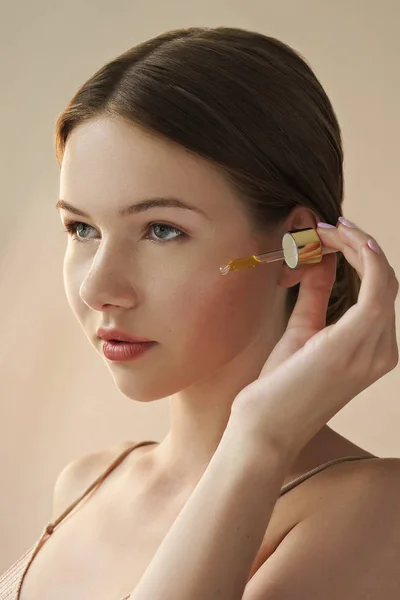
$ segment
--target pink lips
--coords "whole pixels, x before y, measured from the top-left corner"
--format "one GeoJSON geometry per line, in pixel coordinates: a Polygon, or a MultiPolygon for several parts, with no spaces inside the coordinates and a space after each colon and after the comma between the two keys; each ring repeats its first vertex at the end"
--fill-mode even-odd
{"type": "Polygon", "coordinates": [[[156,345],[154,341],[128,334],[120,330],[114,329],[108,329],[100,328],[97,333],[98,337],[104,341],[102,348],[104,355],[108,360],[121,362],[130,361],[140,357],[148,350],[156,345]]]}

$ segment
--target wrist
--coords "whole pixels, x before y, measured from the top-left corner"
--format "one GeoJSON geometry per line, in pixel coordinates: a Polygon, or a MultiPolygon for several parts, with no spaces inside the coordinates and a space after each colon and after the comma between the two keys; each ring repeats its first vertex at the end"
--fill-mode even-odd
{"type": "Polygon", "coordinates": [[[279,470],[287,471],[296,457],[296,453],[290,444],[286,443],[281,437],[268,432],[254,431],[245,420],[237,415],[231,415],[218,449],[221,454],[225,453],[230,456],[233,460],[241,462],[241,466],[253,468],[256,471],[263,470],[267,467],[273,467],[279,470]]]}

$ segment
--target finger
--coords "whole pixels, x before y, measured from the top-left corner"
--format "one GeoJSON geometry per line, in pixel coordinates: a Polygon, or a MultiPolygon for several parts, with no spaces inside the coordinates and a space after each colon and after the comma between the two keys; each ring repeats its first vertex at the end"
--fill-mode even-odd
{"type": "Polygon", "coordinates": [[[373,236],[356,227],[348,227],[340,223],[337,228],[329,230],[318,228],[322,243],[341,251],[347,260],[356,270],[362,282],[359,295],[358,302],[362,307],[373,306],[382,306],[386,303],[394,300],[393,294],[396,290],[397,280],[393,269],[389,263],[381,247],[379,247],[379,254],[374,253],[366,244],[373,236]]]}
{"type": "Polygon", "coordinates": [[[287,331],[301,328],[306,330],[310,330],[310,334],[324,328],[326,324],[326,316],[329,300],[335,280],[337,259],[335,254],[330,254],[324,256],[319,264],[304,267],[301,280],[297,301],[288,322],[287,331]]]}
{"type": "Polygon", "coordinates": [[[343,225],[337,224],[340,225],[332,229],[316,228],[323,245],[328,247],[333,248],[342,253],[347,261],[357,272],[360,277],[362,277],[363,270],[362,261],[359,248],[362,244],[367,242],[370,236],[359,230],[351,230],[343,225]],[[355,236],[358,236],[359,246],[355,248],[355,236]],[[348,233],[353,234],[353,237],[348,237],[348,233]]]}
{"type": "Polygon", "coordinates": [[[344,338],[348,340],[346,353],[349,365],[354,364],[357,372],[358,366],[361,362],[373,378],[381,375],[396,362],[397,345],[393,340],[393,316],[395,308],[394,304],[398,291],[398,280],[381,247],[378,254],[374,252],[368,247],[367,243],[371,236],[357,228],[351,228],[341,225],[329,231],[330,238],[322,232],[321,240],[325,244],[340,248],[343,243],[342,251],[345,257],[356,269],[361,279],[361,285],[357,303],[348,310],[338,321],[330,334],[330,341],[333,349],[337,344],[338,350],[344,338]]]}
{"type": "Polygon", "coordinates": [[[289,319],[285,332],[280,341],[271,353],[260,374],[261,377],[273,370],[306,344],[309,339],[326,326],[326,312],[336,272],[336,258],[334,254],[323,256],[321,263],[315,265],[311,268],[302,268],[301,278],[299,291],[295,306],[289,319]]]}

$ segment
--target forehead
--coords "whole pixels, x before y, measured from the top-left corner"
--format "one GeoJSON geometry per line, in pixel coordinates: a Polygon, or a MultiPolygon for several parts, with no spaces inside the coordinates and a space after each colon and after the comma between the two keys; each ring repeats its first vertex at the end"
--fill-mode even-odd
{"type": "Polygon", "coordinates": [[[61,167],[60,188],[60,197],[74,204],[84,203],[85,208],[95,202],[97,206],[102,199],[124,204],[146,197],[156,197],[169,195],[182,198],[200,207],[214,217],[226,217],[227,211],[243,215],[243,208],[231,184],[220,169],[207,160],[197,156],[175,143],[152,134],[138,126],[118,118],[103,118],[85,122],[74,129],[68,139],[61,167]]]}

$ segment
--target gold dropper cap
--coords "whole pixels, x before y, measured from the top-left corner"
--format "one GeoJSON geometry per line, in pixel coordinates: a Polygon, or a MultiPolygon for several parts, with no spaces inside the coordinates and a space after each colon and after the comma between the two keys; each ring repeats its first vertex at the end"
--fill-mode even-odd
{"type": "Polygon", "coordinates": [[[316,230],[312,228],[307,228],[285,233],[282,239],[282,249],[277,250],[258,255],[254,255],[229,261],[228,264],[220,267],[220,272],[225,275],[232,271],[239,270],[249,267],[254,267],[260,264],[284,260],[287,266],[292,269],[296,269],[302,265],[320,263],[322,259],[323,255],[337,252],[337,250],[323,246],[318,234],[316,230]]]}

